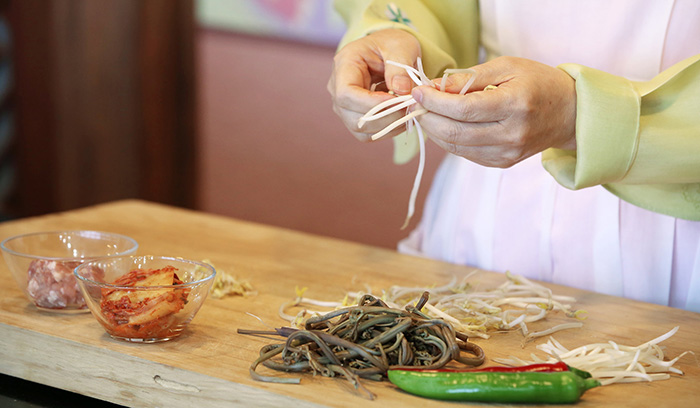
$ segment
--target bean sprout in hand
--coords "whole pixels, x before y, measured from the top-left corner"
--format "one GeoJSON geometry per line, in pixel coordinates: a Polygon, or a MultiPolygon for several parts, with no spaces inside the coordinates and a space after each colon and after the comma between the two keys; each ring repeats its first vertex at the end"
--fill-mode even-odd
{"type": "MultiPolygon", "coordinates": [[[[408,132],[415,126],[419,144],[419,163],[410,197],[407,215],[401,229],[406,229],[415,211],[415,204],[425,166],[425,144],[423,131],[417,117],[428,112],[424,109],[417,109],[409,112],[410,107],[417,102],[411,95],[403,95],[380,103],[366,113],[358,122],[358,127],[362,128],[366,122],[376,120],[404,109],[406,110],[406,115],[392,123],[370,137],[373,141],[381,138],[400,126],[406,124],[408,132]]],[[[416,68],[393,61],[386,61],[386,64],[397,66],[405,69],[407,73],[417,86],[425,85],[437,88],[434,82],[429,79],[423,70],[422,61],[418,58],[416,68]]],[[[441,80],[440,90],[444,92],[446,80],[450,74],[461,73],[468,73],[473,75],[461,90],[459,94],[464,95],[475,80],[475,71],[471,69],[446,69],[441,80]]]]}

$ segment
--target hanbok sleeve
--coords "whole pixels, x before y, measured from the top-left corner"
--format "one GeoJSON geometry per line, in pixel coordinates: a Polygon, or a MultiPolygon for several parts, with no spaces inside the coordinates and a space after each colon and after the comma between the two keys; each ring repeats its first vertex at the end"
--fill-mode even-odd
{"type": "Polygon", "coordinates": [[[542,161],[545,168],[562,185],[571,189],[579,189],[600,184],[622,199],[643,208],[683,219],[700,220],[700,54],[680,62],[666,70],[648,82],[636,82],[577,64],[565,64],[558,66],[576,80],[577,103],[576,134],[577,151],[549,149],[542,153],[542,161]]]}

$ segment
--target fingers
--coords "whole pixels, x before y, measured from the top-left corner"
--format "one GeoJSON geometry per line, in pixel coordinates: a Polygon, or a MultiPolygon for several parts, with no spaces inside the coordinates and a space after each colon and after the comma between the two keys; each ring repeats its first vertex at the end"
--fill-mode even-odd
{"type": "MultiPolygon", "coordinates": [[[[358,99],[373,97],[370,87],[374,81],[379,82],[376,78],[381,78],[384,72],[378,72],[371,67],[378,64],[376,55],[370,52],[359,53],[348,48],[349,46],[342,50],[334,57],[332,73],[327,88],[333,99],[351,97],[353,98],[337,101],[342,106],[351,110],[354,107],[346,105],[349,101],[352,105],[358,99]]],[[[368,104],[372,102],[369,98],[365,103],[368,104]]]]}
{"type": "Polygon", "coordinates": [[[508,106],[508,94],[506,90],[492,91],[483,91],[471,92],[466,95],[462,95],[440,91],[436,89],[426,86],[422,86],[413,89],[412,95],[425,109],[451,119],[459,121],[470,122],[495,122],[507,119],[511,113],[506,109],[503,108],[508,106]]]}
{"type": "Polygon", "coordinates": [[[463,157],[478,164],[490,167],[507,168],[519,162],[529,156],[517,137],[510,132],[501,122],[480,122],[470,123],[458,122],[433,113],[427,113],[418,119],[424,132],[434,143],[447,152],[463,157]]]}
{"type": "Polygon", "coordinates": [[[386,92],[373,92],[362,87],[340,82],[334,84],[329,83],[329,91],[331,94],[334,105],[341,109],[351,111],[362,115],[376,105],[394,97],[386,92]]]}
{"type": "Polygon", "coordinates": [[[491,136],[494,134],[502,133],[503,125],[498,122],[461,122],[430,112],[423,115],[418,119],[423,129],[431,138],[444,144],[448,144],[456,146],[474,147],[492,144],[501,144],[505,141],[505,136],[491,136]]]}
{"type": "MultiPolygon", "coordinates": [[[[510,58],[499,58],[474,68],[479,79],[474,82],[473,90],[465,95],[443,92],[427,87],[418,87],[412,91],[412,96],[420,102],[421,106],[430,112],[419,119],[423,128],[437,144],[447,151],[484,165],[496,167],[507,167],[551,147],[575,149],[575,133],[576,103],[575,84],[570,77],[558,69],[526,59],[510,58]],[[495,90],[487,90],[487,85],[498,85],[495,90]]],[[[456,75],[451,79],[450,90],[458,88],[465,79],[456,75]]]]}
{"type": "MultiPolygon", "coordinates": [[[[402,30],[381,30],[346,45],[335,55],[332,73],[327,86],[333,102],[333,109],[345,125],[358,140],[369,141],[372,135],[404,116],[405,109],[365,123],[358,123],[363,115],[379,104],[395,97],[384,90],[390,90],[399,95],[408,95],[414,84],[403,68],[386,63],[387,60],[413,66],[420,54],[420,47],[416,38],[402,30]],[[371,91],[373,85],[384,81],[382,91],[371,91]]],[[[403,130],[398,128],[391,132],[387,133],[386,137],[395,136],[403,130]]]]}
{"type": "MultiPolygon", "coordinates": [[[[393,122],[399,119],[405,115],[405,108],[389,114],[382,114],[377,120],[361,121],[364,116],[380,103],[398,98],[384,92],[372,92],[356,87],[347,87],[339,89],[336,96],[333,100],[333,109],[340,118],[351,133],[359,140],[363,142],[368,142],[372,140],[372,135],[376,134],[393,122]]],[[[388,137],[397,135],[401,131],[394,131],[387,134],[388,137]]]]}
{"type": "Polygon", "coordinates": [[[385,92],[376,92],[370,91],[370,84],[383,81],[383,71],[377,70],[376,66],[384,66],[377,54],[359,44],[350,43],[335,56],[332,73],[327,86],[333,103],[333,109],[348,129],[358,140],[366,142],[371,140],[371,135],[375,130],[376,124],[365,126],[361,129],[358,125],[360,118],[371,108],[393,96],[385,92]]]}
{"type": "MultiPolygon", "coordinates": [[[[341,119],[348,130],[361,142],[368,142],[373,141],[372,136],[380,132],[392,123],[400,119],[405,116],[405,111],[396,112],[376,120],[365,122],[360,127],[360,120],[363,116],[365,112],[356,112],[340,108],[336,105],[332,108],[341,119]]],[[[388,133],[383,137],[392,137],[397,135],[405,129],[396,129],[388,133]]]]}

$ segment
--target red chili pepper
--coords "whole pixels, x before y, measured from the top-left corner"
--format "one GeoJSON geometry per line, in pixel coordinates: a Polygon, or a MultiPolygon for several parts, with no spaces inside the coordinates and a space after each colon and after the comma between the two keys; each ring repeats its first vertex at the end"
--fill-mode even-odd
{"type": "Polygon", "coordinates": [[[556,363],[543,363],[520,366],[508,367],[510,366],[494,366],[478,368],[464,369],[449,368],[435,369],[422,369],[419,367],[401,367],[400,370],[407,371],[430,372],[453,372],[457,373],[462,372],[556,372],[571,371],[583,378],[589,378],[592,376],[588,372],[576,369],[567,365],[566,363],[560,361],[556,363]]]}

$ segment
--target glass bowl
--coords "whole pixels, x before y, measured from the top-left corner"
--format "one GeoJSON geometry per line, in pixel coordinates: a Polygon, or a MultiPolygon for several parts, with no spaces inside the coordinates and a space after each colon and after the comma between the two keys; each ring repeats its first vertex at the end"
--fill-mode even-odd
{"type": "Polygon", "coordinates": [[[133,342],[151,343],[165,341],[178,337],[194,317],[204,302],[213,283],[216,272],[212,266],[204,263],[179,258],[158,256],[126,256],[86,262],[77,267],[74,272],[89,309],[106,331],[112,338],[133,342]]]}
{"type": "Polygon", "coordinates": [[[52,232],[36,232],[7,238],[0,243],[5,261],[18,285],[37,308],[46,311],[68,313],[87,312],[88,310],[73,273],[74,268],[85,261],[133,254],[137,249],[139,244],[133,239],[122,235],[97,231],[56,231],[52,232]]]}

